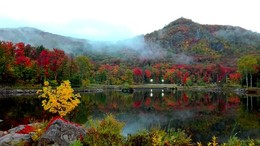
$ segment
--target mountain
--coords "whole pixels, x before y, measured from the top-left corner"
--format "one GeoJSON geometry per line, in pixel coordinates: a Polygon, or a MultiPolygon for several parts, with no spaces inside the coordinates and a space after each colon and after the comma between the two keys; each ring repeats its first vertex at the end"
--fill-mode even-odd
{"type": "Polygon", "coordinates": [[[240,27],[229,26],[225,25],[203,25],[196,23],[189,19],[184,18],[180,18],[167,25],[161,29],[145,35],[145,39],[148,44],[151,44],[151,48],[155,44],[159,45],[161,48],[177,53],[183,52],[187,53],[191,55],[212,55],[217,54],[226,56],[227,55],[237,55],[237,53],[254,52],[260,50],[260,34],[258,33],[247,30],[240,27]]]}
{"type": "Polygon", "coordinates": [[[27,27],[21,27],[19,28],[4,28],[0,29],[0,40],[5,41],[10,41],[15,43],[19,42],[23,42],[34,46],[38,46],[43,45],[44,47],[52,49],[52,48],[56,48],[63,49],[65,52],[70,53],[81,52],[83,49],[91,47],[88,40],[72,38],[73,37],[67,37],[42,31],[38,29],[27,27]]]}
{"type": "Polygon", "coordinates": [[[135,61],[165,61],[175,63],[212,63],[210,62],[219,63],[227,63],[231,65],[235,64],[237,58],[245,54],[260,54],[260,34],[255,32],[238,27],[223,25],[203,25],[192,21],[192,20],[184,18],[180,18],[163,27],[163,28],[147,34],[138,36],[127,40],[122,40],[115,43],[105,42],[100,42],[63,36],[46,32],[33,28],[26,27],[18,28],[12,28],[0,29],[0,40],[16,42],[22,42],[36,46],[42,45],[47,48],[56,48],[63,49],[67,53],[76,54],[83,54],[88,56],[95,61],[108,62],[120,60],[128,62],[135,61]]]}

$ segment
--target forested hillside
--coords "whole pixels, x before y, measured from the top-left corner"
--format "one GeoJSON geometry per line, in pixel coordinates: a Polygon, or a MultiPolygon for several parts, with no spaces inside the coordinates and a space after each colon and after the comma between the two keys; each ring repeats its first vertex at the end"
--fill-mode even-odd
{"type": "Polygon", "coordinates": [[[260,66],[260,34],[238,27],[214,25],[202,25],[185,18],[181,18],[172,22],[161,29],[145,35],[141,35],[131,39],[119,41],[115,43],[105,42],[97,42],[66,37],[40,31],[40,30],[30,28],[8,29],[0,29],[0,39],[2,39],[0,46],[0,83],[2,86],[23,85],[40,85],[44,80],[48,80],[54,85],[59,83],[63,80],[67,79],[71,81],[73,86],[87,86],[91,83],[98,84],[112,84],[112,85],[149,83],[152,78],[154,83],[171,83],[190,86],[191,85],[202,85],[219,83],[223,81],[236,84],[248,84],[251,80],[251,86],[260,86],[259,74],[260,66]]]}
{"type": "Polygon", "coordinates": [[[190,64],[193,63],[225,63],[225,65],[235,67],[238,58],[246,54],[260,54],[260,34],[239,27],[220,25],[202,25],[185,18],[180,18],[170,23],[161,29],[148,34],[142,35],[126,40],[122,40],[114,43],[108,42],[102,42],[66,37],[41,31],[37,29],[25,27],[26,28],[8,29],[0,29],[0,40],[6,41],[10,41],[14,43],[22,42],[36,46],[42,45],[47,48],[56,48],[64,50],[67,54],[76,55],[84,55],[95,61],[101,61],[104,63],[110,63],[116,61],[121,61],[129,63],[138,63],[143,61],[158,62],[166,61],[166,62],[190,64]]]}
{"type": "Polygon", "coordinates": [[[150,83],[151,79],[153,79],[153,83],[169,83],[189,86],[194,85],[202,85],[219,83],[223,81],[236,84],[240,84],[245,79],[248,86],[248,78],[245,78],[241,78],[244,76],[248,77],[249,73],[251,77],[251,85],[258,86],[260,65],[260,57],[256,55],[252,56],[246,56],[241,58],[238,63],[238,67],[228,67],[223,64],[214,63],[198,64],[177,64],[173,62],[164,62],[156,61],[152,62],[143,60],[142,62],[136,63],[126,63],[119,60],[108,63],[100,62],[92,60],[85,56],[81,55],[74,57],[69,56],[62,50],[54,48],[50,50],[43,47],[44,46],[34,47],[28,44],[7,42],[2,41],[0,44],[0,83],[2,86],[25,85],[33,86],[42,84],[46,80],[50,81],[51,84],[56,85],[63,80],[70,80],[73,86],[78,86],[87,87],[90,83],[99,84],[109,84],[113,85],[150,83]]]}
{"type": "Polygon", "coordinates": [[[203,62],[217,62],[224,63],[227,65],[234,65],[237,58],[243,55],[248,54],[260,54],[260,34],[239,27],[216,25],[203,25],[196,23],[189,19],[181,18],[172,22],[161,29],[145,35],[145,41],[149,44],[151,48],[164,50],[168,53],[183,53],[194,58],[194,61],[203,62]],[[160,48],[153,47],[155,43],[160,48]]]}

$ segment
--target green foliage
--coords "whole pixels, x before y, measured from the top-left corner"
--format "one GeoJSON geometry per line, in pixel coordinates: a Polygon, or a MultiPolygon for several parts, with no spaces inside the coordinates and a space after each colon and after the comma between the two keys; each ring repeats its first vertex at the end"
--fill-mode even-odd
{"type": "Polygon", "coordinates": [[[133,146],[131,145],[135,146],[138,145],[149,146],[151,143],[150,137],[148,132],[146,131],[140,131],[136,133],[132,135],[130,135],[132,134],[128,135],[126,143],[126,146],[133,146]]]}
{"type": "Polygon", "coordinates": [[[170,130],[167,132],[163,131],[165,130],[156,129],[152,129],[150,132],[144,131],[140,131],[132,135],[128,135],[126,143],[127,146],[137,145],[148,146],[156,146],[160,145],[171,146],[175,146],[190,145],[191,143],[191,138],[186,135],[185,132],[178,129],[177,131],[170,130]]]}
{"type": "Polygon", "coordinates": [[[248,55],[241,57],[238,61],[238,71],[243,74],[248,73],[255,73],[256,71],[257,64],[257,60],[254,56],[250,55],[248,55]]]}
{"type": "Polygon", "coordinates": [[[166,143],[172,146],[175,146],[190,145],[192,140],[189,136],[186,135],[188,134],[184,133],[186,132],[179,129],[177,131],[173,131],[173,130],[168,131],[164,139],[165,142],[163,143],[166,143]]]}
{"type": "Polygon", "coordinates": [[[257,58],[255,56],[251,55],[248,55],[244,56],[240,58],[239,57],[238,64],[238,70],[242,75],[246,76],[246,83],[248,88],[248,74],[250,74],[251,76],[251,86],[252,88],[252,74],[254,74],[258,72],[257,67],[258,69],[258,65],[257,58]]]}
{"type": "Polygon", "coordinates": [[[76,62],[77,67],[78,65],[79,71],[80,77],[79,75],[83,87],[84,87],[88,86],[90,82],[89,79],[91,76],[91,71],[93,67],[93,66],[90,61],[86,56],[84,56],[80,55],[82,56],[77,56],[75,60],[76,62]]]}
{"type": "Polygon", "coordinates": [[[235,136],[231,136],[228,140],[227,143],[224,143],[219,146],[254,146],[257,144],[253,141],[255,140],[250,139],[244,140],[242,140],[235,136]]]}
{"type": "Polygon", "coordinates": [[[71,142],[69,146],[83,146],[83,145],[80,140],[74,140],[72,143],[71,142]]]}
{"type": "Polygon", "coordinates": [[[117,121],[113,115],[109,114],[103,120],[99,121],[97,121],[89,120],[88,124],[87,133],[85,137],[84,136],[83,144],[86,145],[107,146],[116,145],[118,146],[123,145],[123,141],[124,139],[122,135],[121,134],[124,123],[117,121]]]}
{"type": "MultiPolygon", "coordinates": [[[[247,112],[240,108],[239,110],[238,108],[239,114],[237,118],[237,121],[238,125],[245,129],[259,129],[260,127],[260,121],[257,119],[260,119],[256,117],[258,116],[251,113],[247,112]]],[[[248,96],[247,98],[249,98],[248,96]]]]}
{"type": "Polygon", "coordinates": [[[127,69],[124,77],[125,78],[125,82],[130,85],[133,84],[134,80],[133,79],[133,72],[131,70],[127,69]]]}
{"type": "Polygon", "coordinates": [[[58,84],[57,80],[51,80],[49,81],[50,85],[50,86],[54,86],[54,87],[58,85],[58,84]]]}
{"type": "MultiPolygon", "coordinates": [[[[97,120],[89,119],[87,124],[86,130],[87,132],[83,140],[84,141],[77,140],[73,141],[69,146],[81,146],[85,145],[90,146],[187,146],[196,145],[192,141],[191,137],[186,135],[185,131],[179,129],[175,131],[171,129],[167,131],[162,130],[157,128],[153,128],[149,131],[146,130],[140,131],[134,134],[130,134],[126,137],[122,136],[122,130],[124,123],[117,121],[113,115],[109,114],[102,120],[97,120]]],[[[227,142],[223,143],[218,143],[217,137],[213,136],[211,141],[207,143],[207,146],[254,146],[259,145],[259,142],[252,140],[253,139],[242,140],[235,136],[230,137],[227,142]]],[[[42,123],[38,123],[33,125],[35,132],[32,136],[33,142],[37,143],[39,138],[44,132],[46,126],[48,122],[44,122],[42,123]]],[[[17,143],[12,143],[15,145],[25,145],[24,140],[17,143]]],[[[202,142],[197,142],[197,146],[202,146],[202,142]]]]}

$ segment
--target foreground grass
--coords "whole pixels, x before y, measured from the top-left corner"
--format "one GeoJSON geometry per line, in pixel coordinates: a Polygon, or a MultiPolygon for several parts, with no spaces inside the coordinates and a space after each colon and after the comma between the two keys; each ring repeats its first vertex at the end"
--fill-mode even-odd
{"type": "MultiPolygon", "coordinates": [[[[124,126],[124,123],[117,120],[115,118],[113,115],[109,114],[105,118],[101,120],[97,120],[89,119],[87,123],[83,126],[86,130],[86,135],[81,140],[79,139],[71,142],[70,146],[202,146],[203,144],[200,142],[196,142],[192,141],[191,136],[187,135],[184,131],[179,129],[177,130],[170,129],[166,131],[158,128],[154,128],[148,131],[146,130],[140,131],[134,134],[130,134],[126,137],[122,135],[122,130],[124,126]]],[[[242,140],[235,136],[231,136],[227,141],[223,143],[219,143],[217,137],[213,136],[211,141],[204,143],[204,145],[210,146],[255,146],[260,145],[260,142],[252,139],[242,140]]],[[[33,142],[31,145],[37,145],[40,138],[46,129],[47,123],[37,124],[36,130],[32,136],[33,142]]],[[[22,140],[16,145],[23,145],[25,144],[22,140]]]]}

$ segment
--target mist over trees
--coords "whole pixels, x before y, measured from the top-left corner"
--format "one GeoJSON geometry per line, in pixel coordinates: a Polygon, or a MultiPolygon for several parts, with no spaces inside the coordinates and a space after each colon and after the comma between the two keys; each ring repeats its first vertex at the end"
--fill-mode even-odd
{"type": "Polygon", "coordinates": [[[51,85],[57,85],[64,80],[70,80],[73,86],[77,86],[86,87],[90,84],[107,84],[114,85],[151,83],[151,78],[154,83],[167,83],[189,86],[194,85],[200,85],[213,84],[225,81],[232,83],[240,84],[246,81],[246,85],[249,86],[248,77],[250,75],[250,86],[259,86],[259,79],[260,61],[259,56],[243,56],[238,61],[238,67],[228,67],[223,64],[205,63],[181,64],[183,63],[170,62],[166,62],[162,60],[133,60],[130,62],[125,62],[119,59],[103,61],[92,60],[85,56],[81,55],[72,57],[67,54],[62,50],[55,48],[50,50],[42,46],[35,47],[28,44],[7,42],[2,41],[0,44],[0,53],[1,57],[0,62],[0,82],[2,86],[23,85],[33,86],[41,84],[45,81],[49,81],[51,85]]]}
{"type": "Polygon", "coordinates": [[[41,84],[44,80],[48,80],[51,84],[56,85],[63,80],[70,80],[73,86],[80,86],[85,87],[91,84],[110,84],[112,85],[149,83],[152,78],[154,83],[161,83],[162,79],[165,83],[169,83],[183,85],[201,85],[226,82],[241,84],[248,86],[260,86],[259,76],[260,34],[238,27],[219,25],[202,25],[185,18],[180,18],[167,25],[163,28],[147,34],[138,36],[133,38],[116,42],[102,42],[71,38],[44,32],[37,29],[30,28],[6,29],[0,29],[0,39],[3,40],[0,44],[0,84],[4,86],[7,85],[34,85],[41,84]]]}

